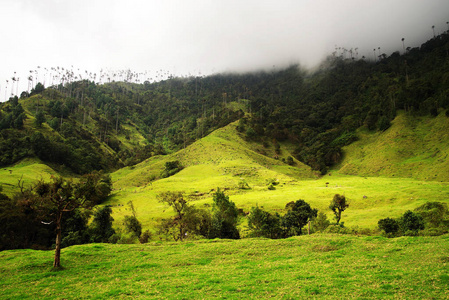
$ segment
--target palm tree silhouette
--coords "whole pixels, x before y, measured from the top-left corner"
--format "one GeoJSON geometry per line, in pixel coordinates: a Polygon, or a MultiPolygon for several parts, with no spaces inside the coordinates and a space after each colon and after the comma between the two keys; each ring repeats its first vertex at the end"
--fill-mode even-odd
{"type": "Polygon", "coordinates": [[[401,40],[403,44],[403,45],[404,55],[405,53],[405,45],[404,40],[406,39],[402,38],[401,40]]]}
{"type": "Polygon", "coordinates": [[[435,25],[432,26],[433,33],[434,39],[436,37],[435,32],[435,25]]]}

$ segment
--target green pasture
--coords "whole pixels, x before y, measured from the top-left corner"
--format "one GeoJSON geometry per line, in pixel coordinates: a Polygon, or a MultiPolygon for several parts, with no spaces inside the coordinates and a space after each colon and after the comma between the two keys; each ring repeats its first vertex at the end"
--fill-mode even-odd
{"type": "Polygon", "coordinates": [[[63,270],[52,270],[53,251],[21,250],[8,250],[0,253],[0,299],[207,299],[223,298],[230,299],[304,299],[308,298],[331,299],[445,299],[449,297],[449,236],[429,237],[405,237],[390,239],[379,237],[364,237],[316,234],[279,240],[258,239],[228,240],[205,240],[180,243],[153,243],[141,245],[94,244],[67,247],[61,251],[63,270]]]}
{"type": "Polygon", "coordinates": [[[433,118],[428,116],[424,117],[412,116],[401,111],[398,116],[392,121],[392,126],[384,132],[368,132],[364,130],[358,130],[360,140],[344,148],[345,157],[338,167],[340,172],[351,175],[368,176],[405,177],[424,180],[449,181],[449,118],[443,113],[433,118]]]}
{"type": "Polygon", "coordinates": [[[266,181],[260,179],[258,184],[250,184],[251,189],[243,190],[238,188],[238,181],[242,178],[216,172],[215,176],[210,170],[202,173],[202,166],[185,169],[172,177],[156,181],[146,186],[124,188],[120,191],[116,191],[107,203],[112,205],[113,215],[119,227],[123,216],[132,214],[127,204],[131,200],[137,211],[139,219],[147,229],[151,229],[160,218],[165,217],[173,212],[157,201],[157,195],[166,190],[176,190],[183,191],[192,204],[202,207],[212,204],[212,197],[217,187],[225,189],[231,200],[235,202],[238,208],[242,208],[245,212],[249,212],[252,207],[257,205],[269,211],[283,213],[287,202],[303,199],[313,207],[325,212],[331,220],[332,214],[328,207],[331,200],[336,193],[345,195],[349,202],[349,208],[342,214],[342,220],[346,226],[376,229],[379,218],[398,217],[408,210],[412,210],[428,201],[437,201],[449,203],[449,182],[423,181],[407,178],[366,177],[343,175],[335,172],[318,179],[297,179],[279,175],[280,181],[275,190],[268,190],[266,181]]]}
{"type": "Polygon", "coordinates": [[[0,184],[3,188],[3,193],[4,193],[10,196],[19,191],[20,189],[18,184],[20,179],[24,184],[24,188],[28,188],[32,185],[38,180],[42,179],[45,180],[49,180],[52,175],[57,175],[57,172],[47,165],[35,159],[24,159],[18,163],[13,166],[11,166],[0,168],[0,184]]]}

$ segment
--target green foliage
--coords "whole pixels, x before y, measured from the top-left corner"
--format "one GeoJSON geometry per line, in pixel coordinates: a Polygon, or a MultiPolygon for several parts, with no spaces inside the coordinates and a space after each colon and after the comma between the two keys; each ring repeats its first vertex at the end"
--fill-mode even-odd
{"type": "Polygon", "coordinates": [[[418,214],[408,210],[401,217],[398,221],[401,229],[404,235],[413,235],[411,236],[417,235],[419,230],[423,230],[425,227],[423,218],[418,214]]]}
{"type": "Polygon", "coordinates": [[[142,226],[139,220],[134,216],[125,216],[124,221],[125,232],[128,233],[135,235],[139,240],[142,234],[142,226]]]}
{"type": "Polygon", "coordinates": [[[278,213],[272,214],[256,206],[251,208],[250,214],[248,216],[248,227],[251,231],[251,235],[257,237],[265,237],[274,239],[279,238],[283,236],[283,231],[281,226],[281,222],[282,218],[278,213]]]}
{"type": "Polygon", "coordinates": [[[82,176],[77,192],[81,196],[87,199],[95,205],[101,204],[110,194],[112,190],[112,183],[110,175],[106,174],[101,171],[94,171],[94,172],[82,176]]]}
{"type": "Polygon", "coordinates": [[[447,230],[449,229],[449,211],[447,203],[437,202],[428,202],[416,208],[414,211],[420,215],[423,219],[426,225],[426,228],[430,227],[437,228],[439,227],[444,228],[447,230]]]}
{"type": "Polygon", "coordinates": [[[318,209],[312,209],[309,204],[304,201],[305,200],[300,199],[295,202],[290,207],[287,213],[283,216],[281,224],[284,228],[286,236],[302,235],[302,229],[308,222],[317,217],[318,209]]]}
{"type": "Polygon", "coordinates": [[[89,226],[89,230],[91,238],[91,242],[96,242],[107,243],[111,237],[115,234],[115,230],[112,227],[112,223],[114,219],[113,219],[111,215],[112,211],[110,206],[104,206],[99,208],[95,211],[93,215],[93,219],[91,225],[89,226]]]}
{"type": "Polygon", "coordinates": [[[45,89],[44,85],[42,83],[38,82],[35,87],[31,89],[30,97],[31,96],[33,96],[31,95],[42,93],[45,89]]]}
{"type": "Polygon", "coordinates": [[[42,125],[42,123],[46,122],[46,119],[44,113],[42,111],[38,111],[35,116],[35,120],[34,123],[36,127],[41,127],[42,125]]]}
{"type": "Polygon", "coordinates": [[[183,196],[182,192],[163,192],[158,197],[160,202],[167,204],[172,207],[175,213],[175,216],[169,219],[164,219],[160,221],[159,228],[159,232],[166,236],[172,236],[175,241],[182,241],[186,236],[188,226],[184,217],[189,205],[183,196]]]}
{"type": "Polygon", "coordinates": [[[253,140],[257,138],[257,134],[255,130],[251,127],[249,127],[246,131],[246,136],[249,140],[253,140]]]}
{"type": "Polygon", "coordinates": [[[78,245],[88,243],[90,240],[88,229],[88,221],[91,214],[91,210],[82,209],[78,208],[64,214],[63,219],[62,236],[61,247],[67,247],[73,245],[78,245]]]}
{"type": "Polygon", "coordinates": [[[177,173],[183,169],[183,168],[180,162],[176,160],[177,161],[170,161],[165,163],[165,168],[161,175],[162,178],[166,178],[171,176],[177,173]]]}
{"type": "Polygon", "coordinates": [[[346,197],[343,195],[335,194],[330,204],[329,209],[331,209],[333,212],[335,216],[336,222],[336,224],[339,224],[341,217],[342,212],[346,210],[346,209],[349,205],[346,201],[346,197]]]}
{"type": "Polygon", "coordinates": [[[400,227],[398,222],[396,219],[390,218],[386,218],[378,221],[378,225],[379,229],[383,231],[387,234],[395,234],[399,231],[400,227]]]}
{"type": "Polygon", "coordinates": [[[144,231],[141,235],[139,239],[139,242],[142,244],[148,243],[152,236],[149,230],[145,230],[147,231],[144,231]]]}
{"type": "Polygon", "coordinates": [[[238,219],[239,213],[235,203],[229,200],[229,196],[227,196],[218,188],[213,197],[213,208],[212,223],[212,227],[210,235],[211,238],[220,238],[239,239],[240,235],[237,226],[238,219]]]}
{"type": "Polygon", "coordinates": [[[384,131],[390,127],[391,125],[390,120],[385,116],[381,116],[377,122],[377,127],[380,131],[384,131]]]}
{"type": "Polygon", "coordinates": [[[247,183],[245,179],[241,178],[238,184],[238,188],[244,190],[250,189],[250,187],[248,183],[247,183]]]}
{"type": "Polygon", "coordinates": [[[330,222],[327,217],[325,213],[321,212],[319,212],[316,218],[312,220],[313,228],[314,230],[323,232],[330,224],[330,222]]]}

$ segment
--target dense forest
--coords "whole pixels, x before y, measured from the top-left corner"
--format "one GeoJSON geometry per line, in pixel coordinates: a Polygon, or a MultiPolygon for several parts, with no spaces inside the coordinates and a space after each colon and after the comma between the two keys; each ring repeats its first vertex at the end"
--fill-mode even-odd
{"type": "Polygon", "coordinates": [[[315,72],[307,71],[296,64],[284,69],[240,74],[220,74],[203,77],[171,78],[157,82],[134,83],[130,80],[100,84],[90,80],[76,80],[71,77],[57,85],[46,87],[39,82],[31,91],[25,91],[0,105],[0,166],[10,165],[26,157],[33,156],[55,166],[63,166],[78,174],[86,174],[96,170],[110,171],[128,165],[133,165],[151,156],[176,151],[217,129],[239,119],[238,128],[248,139],[271,144],[287,141],[295,145],[295,157],[323,174],[342,157],[342,147],[356,140],[355,130],[363,126],[370,130],[386,130],[398,110],[420,115],[426,114],[437,115],[440,109],[447,109],[449,105],[449,34],[445,33],[431,39],[419,47],[404,49],[405,53],[380,54],[375,62],[356,58],[345,50],[337,49],[315,72]]]}

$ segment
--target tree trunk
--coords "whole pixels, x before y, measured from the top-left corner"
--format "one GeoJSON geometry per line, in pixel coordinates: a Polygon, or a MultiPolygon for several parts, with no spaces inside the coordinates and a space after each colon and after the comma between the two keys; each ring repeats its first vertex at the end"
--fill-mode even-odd
{"type": "Polygon", "coordinates": [[[61,266],[60,264],[61,246],[62,235],[61,222],[61,218],[59,217],[57,221],[56,228],[56,245],[55,250],[54,263],[53,267],[56,268],[60,267],[61,266]]]}

